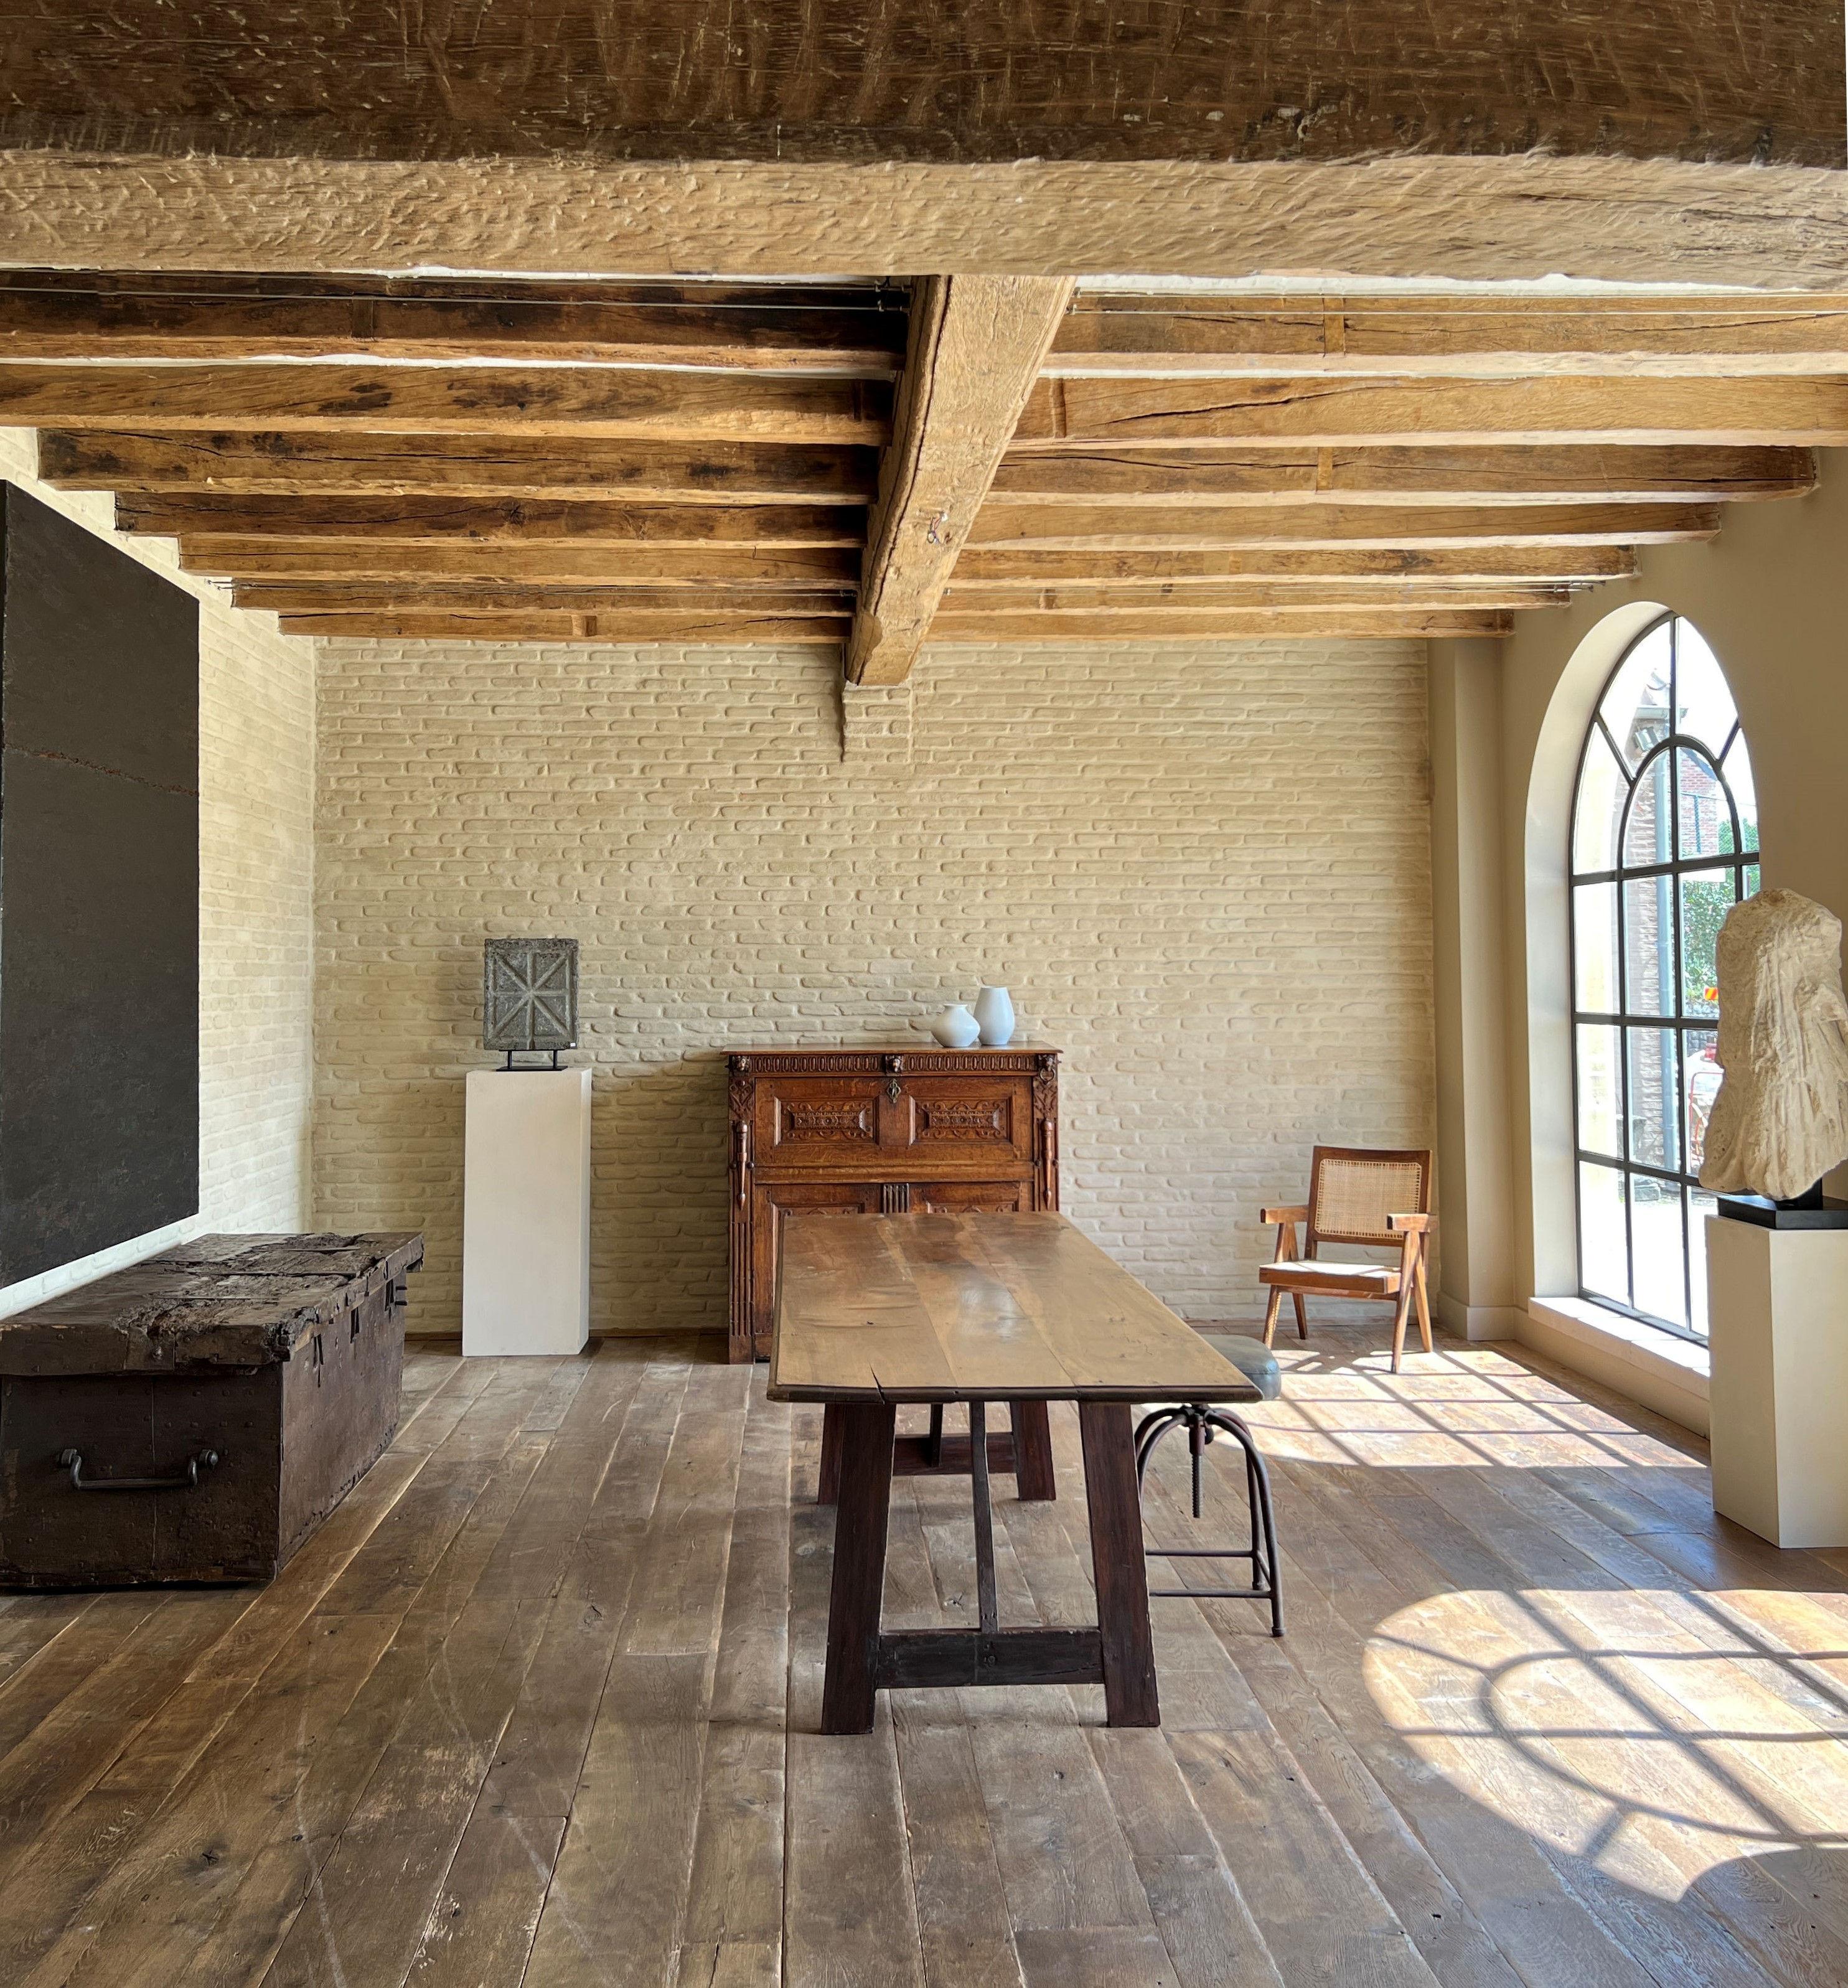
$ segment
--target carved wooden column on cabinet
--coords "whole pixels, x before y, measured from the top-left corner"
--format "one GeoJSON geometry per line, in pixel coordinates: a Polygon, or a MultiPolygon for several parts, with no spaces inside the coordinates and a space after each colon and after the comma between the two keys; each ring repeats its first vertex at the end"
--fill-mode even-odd
{"type": "Polygon", "coordinates": [[[1058,1208],[1058,1051],[1030,1042],[998,1050],[887,1047],[746,1050],[730,1054],[731,1358],[768,1357],[773,1320],[781,1221],[789,1214],[1055,1210],[1058,1208]]]}

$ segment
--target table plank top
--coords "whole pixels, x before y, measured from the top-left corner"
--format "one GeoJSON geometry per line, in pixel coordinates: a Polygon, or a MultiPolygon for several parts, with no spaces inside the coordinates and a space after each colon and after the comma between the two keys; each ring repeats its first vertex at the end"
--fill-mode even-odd
{"type": "Polygon", "coordinates": [[[1059,1214],[932,1214],[785,1217],[769,1395],[788,1401],[934,1402],[1008,1398],[1110,1401],[1252,1401],[1258,1396],[1252,1384],[1188,1324],[1059,1214]]]}

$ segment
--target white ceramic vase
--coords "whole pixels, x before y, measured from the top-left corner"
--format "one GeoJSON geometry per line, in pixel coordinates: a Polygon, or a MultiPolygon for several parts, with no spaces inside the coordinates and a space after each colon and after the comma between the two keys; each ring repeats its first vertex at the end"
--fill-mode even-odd
{"type": "Polygon", "coordinates": [[[982,983],[973,1007],[981,1044],[991,1047],[1005,1046],[1011,1040],[1015,1027],[1015,1010],[1007,988],[982,983]]]}
{"type": "Polygon", "coordinates": [[[964,1049],[975,1045],[981,1033],[979,1023],[967,1006],[958,1004],[948,1007],[929,1024],[930,1031],[939,1043],[946,1048],[964,1049]]]}

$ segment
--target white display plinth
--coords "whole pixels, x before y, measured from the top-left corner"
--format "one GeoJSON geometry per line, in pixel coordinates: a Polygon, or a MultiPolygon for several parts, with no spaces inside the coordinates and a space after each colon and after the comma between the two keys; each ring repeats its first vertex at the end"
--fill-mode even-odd
{"type": "Polygon", "coordinates": [[[572,1354],[585,1347],[589,1329],[589,1248],[592,1073],[587,1067],[554,1071],[478,1070],[467,1077],[463,1269],[463,1351],[465,1355],[572,1354]]]}
{"type": "Polygon", "coordinates": [[[1710,1403],[1713,1497],[1715,1510],[1782,1548],[1848,1547],[1848,1230],[1773,1229],[1718,1215],[1707,1219],[1711,1368],[1710,1403]]]}

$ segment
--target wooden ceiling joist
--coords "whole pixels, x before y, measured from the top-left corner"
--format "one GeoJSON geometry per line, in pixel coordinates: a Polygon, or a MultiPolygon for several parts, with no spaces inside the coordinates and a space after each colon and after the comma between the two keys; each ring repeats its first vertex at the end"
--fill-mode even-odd
{"type": "Polygon", "coordinates": [[[681,442],[758,441],[879,445],[889,431],[890,388],[876,381],[566,367],[396,367],[278,363],[174,365],[0,363],[0,424],[70,428],[209,430],[240,428],[336,433],[513,432],[558,438],[633,436],[681,442]]]}
{"type": "Polygon", "coordinates": [[[1290,547],[1252,550],[1168,548],[1139,552],[1039,552],[978,546],[965,549],[955,569],[953,584],[1016,585],[1024,587],[1077,584],[1215,582],[1243,578],[1293,580],[1313,587],[1329,580],[1400,580],[1416,576],[1504,582],[1517,579],[1570,584],[1628,576],[1636,572],[1636,552],[1628,545],[1566,546],[1543,543],[1526,545],[1317,549],[1290,547]]]}
{"type": "Polygon", "coordinates": [[[1196,507],[1166,511],[1145,507],[1107,519],[1090,509],[1019,505],[990,502],[978,516],[969,539],[970,548],[1078,552],[1158,550],[1174,546],[1241,549],[1285,546],[1321,548],[1515,545],[1537,540],[1563,545],[1661,543],[1711,537],[1721,527],[1717,505],[1488,506],[1478,510],[1423,507],[1293,505],[1273,509],[1196,507]]]}
{"type": "Polygon", "coordinates": [[[258,432],[39,432],[39,474],[59,487],[133,492],[218,492],[233,495],[522,496],[654,502],[743,503],[867,502],[876,489],[878,457],[873,447],[775,442],[680,442],[577,436],[563,450],[554,438],[525,434],[473,434],[258,432]]]}
{"type": "Polygon", "coordinates": [[[189,572],[235,579],[396,581],[414,586],[440,578],[492,583],[505,582],[677,586],[691,588],[853,587],[858,576],[860,556],[851,549],[792,546],[616,547],[553,543],[449,546],[329,539],[318,541],[201,537],[181,539],[181,565],[189,572]]]}
{"type": "Polygon", "coordinates": [[[1700,380],[1545,377],[1515,380],[1326,377],[1309,380],[1252,377],[1218,380],[1103,379],[1042,380],[1030,397],[1013,445],[1017,448],[1061,448],[1073,443],[1206,448],[1225,445],[1343,447],[1690,444],[1725,447],[1821,447],[1848,444],[1848,382],[1832,378],[1700,380]]]}
{"type": "Polygon", "coordinates": [[[1502,377],[1583,374],[1695,377],[1848,373],[1848,296],[1799,293],[1748,299],[1444,295],[1315,296],[1298,292],[1178,302],[1171,296],[1087,293],[1063,323],[1043,371],[1047,379],[1121,377],[1502,377]]]}
{"type": "Polygon", "coordinates": [[[868,524],[865,570],[844,664],[850,680],[865,685],[890,685],[904,680],[931,627],[941,593],[1017,424],[1072,292],[1070,279],[954,276],[927,279],[914,292],[907,351],[877,499],[868,524]]]}
{"type": "Polygon", "coordinates": [[[472,280],[380,280],[205,276],[114,276],[15,270],[0,272],[0,360],[72,358],[249,360],[273,357],[426,361],[490,359],[892,378],[906,330],[904,292],[887,286],[840,286],[519,284],[472,280]]]}
{"type": "Polygon", "coordinates": [[[1093,614],[1105,617],[1165,610],[1212,610],[1260,609],[1317,613],[1331,608],[1388,611],[1400,608],[1498,610],[1564,605],[1573,597],[1573,587],[1481,579],[1456,580],[1400,576],[1343,580],[1320,580],[1310,587],[1283,576],[1269,580],[1253,576],[1221,582],[1070,583],[1049,588],[952,583],[944,597],[938,626],[945,617],[1043,611],[1093,614]]]}
{"type": "Polygon", "coordinates": [[[1087,644],[1104,639],[1130,642],[1214,641],[1274,637],[1298,640],[1322,638],[1429,638],[1506,635],[1512,628],[1512,617],[1504,612],[1436,609],[1292,610],[1262,609],[1199,612],[1159,610],[1100,620],[1088,610],[1075,614],[1039,611],[941,615],[933,631],[934,641],[1087,644]]]}
{"type": "Polygon", "coordinates": [[[398,542],[410,545],[523,544],[541,542],[673,546],[711,544],[860,547],[864,543],[866,515],[863,507],[650,505],[621,502],[508,499],[498,500],[431,495],[402,497],[250,496],[201,493],[117,499],[117,529],[137,535],[398,542]]]}
{"type": "Polygon", "coordinates": [[[684,619],[692,612],[715,622],[726,619],[843,617],[851,613],[853,589],[848,581],[832,589],[781,590],[769,587],[701,587],[695,594],[685,586],[603,586],[547,583],[332,580],[238,581],[233,588],[235,605],[285,615],[504,614],[550,611],[617,614],[660,613],[684,619]]]}
{"type": "Polygon", "coordinates": [[[586,641],[618,645],[669,643],[691,645],[765,646],[843,641],[847,616],[801,619],[747,618],[694,610],[676,616],[617,612],[579,614],[563,611],[471,615],[419,613],[292,615],[280,617],[283,632],[324,638],[380,641],[472,641],[498,642],[586,641]]]}
{"type": "Polygon", "coordinates": [[[1081,448],[1010,453],[996,472],[990,502],[1000,499],[1115,509],[1176,504],[1261,505],[1312,502],[1353,505],[1711,502],[1802,495],[1816,485],[1815,457],[1806,448],[1578,445],[1566,447],[1348,448],[1323,449],[1081,448]]]}

